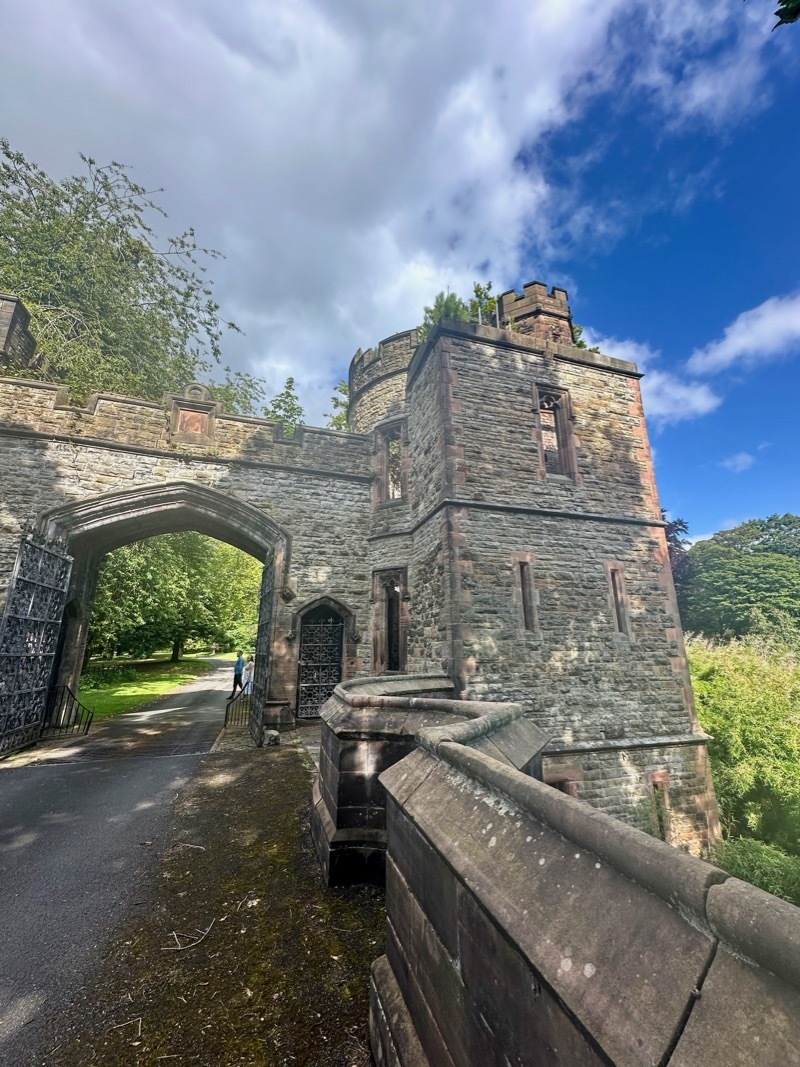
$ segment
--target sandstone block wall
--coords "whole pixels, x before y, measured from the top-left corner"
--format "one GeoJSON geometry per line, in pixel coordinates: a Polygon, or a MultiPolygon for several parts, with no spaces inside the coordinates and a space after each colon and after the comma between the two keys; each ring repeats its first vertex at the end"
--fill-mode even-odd
{"type": "Polygon", "coordinates": [[[780,901],[479,753],[445,741],[439,754],[418,750],[380,776],[388,796],[387,951],[373,968],[371,1024],[373,1053],[378,1067],[541,1067],[587,1067],[591,1065],[690,1067],[779,1067],[800,1062],[800,909],[780,901]]]}

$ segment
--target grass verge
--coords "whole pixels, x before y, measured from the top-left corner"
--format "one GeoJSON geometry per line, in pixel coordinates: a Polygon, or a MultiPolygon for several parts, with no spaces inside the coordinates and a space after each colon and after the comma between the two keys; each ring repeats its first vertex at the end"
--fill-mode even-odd
{"type": "Polygon", "coordinates": [[[126,667],[124,676],[120,678],[111,677],[107,682],[84,676],[78,694],[80,701],[94,713],[94,723],[135,709],[154,700],[172,693],[184,685],[213,670],[212,664],[199,660],[185,659],[179,663],[161,662],[146,662],[126,667]]]}

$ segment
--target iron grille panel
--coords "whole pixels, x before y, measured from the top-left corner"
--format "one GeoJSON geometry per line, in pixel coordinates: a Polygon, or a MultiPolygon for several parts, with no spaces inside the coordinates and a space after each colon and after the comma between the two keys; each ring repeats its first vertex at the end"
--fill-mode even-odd
{"type": "Polygon", "coordinates": [[[39,737],[48,707],[48,693],[68,590],[72,563],[63,540],[46,538],[32,530],[26,530],[21,543],[7,595],[5,609],[0,626],[0,756],[24,747],[39,737]]]}
{"type": "Polygon", "coordinates": [[[335,687],[342,679],[342,662],[344,631],[344,622],[341,616],[330,608],[310,612],[301,625],[299,678],[298,718],[311,718],[319,716],[321,707],[332,694],[335,687]]]}

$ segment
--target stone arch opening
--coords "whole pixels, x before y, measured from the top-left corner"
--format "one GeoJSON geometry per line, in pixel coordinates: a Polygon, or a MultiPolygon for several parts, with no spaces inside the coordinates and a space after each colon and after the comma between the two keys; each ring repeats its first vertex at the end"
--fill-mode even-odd
{"type": "Polygon", "coordinates": [[[277,593],[282,590],[290,553],[290,537],[284,529],[255,507],[233,496],[204,485],[176,482],[141,486],[132,490],[103,494],[49,510],[40,516],[36,527],[44,537],[63,539],[74,561],[56,664],[52,682],[75,690],[82,668],[100,560],[109,552],[124,545],[162,534],[194,530],[243,550],[265,564],[259,612],[256,690],[264,701],[268,699],[273,627],[277,593]]]}

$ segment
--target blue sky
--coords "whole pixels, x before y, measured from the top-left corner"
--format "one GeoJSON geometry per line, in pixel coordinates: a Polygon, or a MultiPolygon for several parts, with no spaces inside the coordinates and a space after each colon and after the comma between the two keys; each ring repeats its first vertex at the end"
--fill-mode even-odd
{"type": "Polygon", "coordinates": [[[228,258],[213,268],[222,309],[245,329],[227,345],[228,360],[265,377],[272,393],[294,374],[311,423],[321,423],[331,391],[355,351],[420,320],[422,307],[443,287],[467,294],[475,278],[491,279],[499,291],[535,278],[568,288],[575,317],[602,349],[640,362],[662,503],[701,536],[751,517],[799,509],[793,417],[800,397],[800,285],[798,209],[800,25],[771,32],[773,0],[532,0],[336,0],[135,0],[4,0],[5,20],[15,30],[0,40],[1,134],[55,176],[79,170],[78,152],[128,163],[138,181],[157,189],[175,231],[189,225],[228,258]]]}

